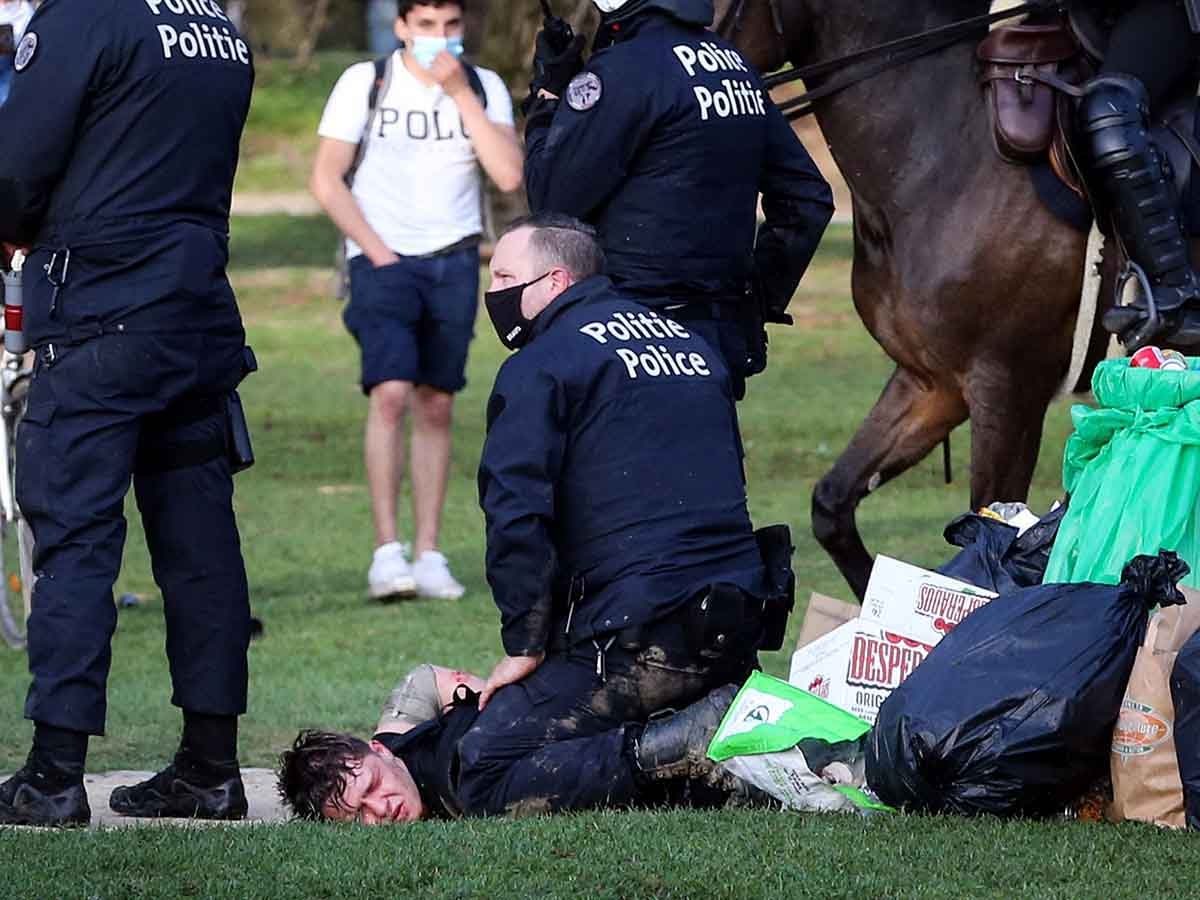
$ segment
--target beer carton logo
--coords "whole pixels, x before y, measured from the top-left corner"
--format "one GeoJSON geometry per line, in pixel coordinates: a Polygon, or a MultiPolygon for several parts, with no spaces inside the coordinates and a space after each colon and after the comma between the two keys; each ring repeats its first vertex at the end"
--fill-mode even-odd
{"type": "Polygon", "coordinates": [[[823,699],[828,699],[830,694],[830,680],[823,675],[819,675],[811,680],[806,690],[808,693],[823,699]]]}
{"type": "Polygon", "coordinates": [[[972,612],[988,603],[990,598],[926,583],[921,585],[919,589],[916,610],[918,614],[933,620],[932,625],[935,630],[943,635],[949,632],[972,612]]]}
{"type": "Polygon", "coordinates": [[[882,632],[880,636],[861,632],[854,635],[850,659],[847,672],[847,683],[863,687],[894,689],[921,663],[932,649],[929,645],[888,632],[882,632]]]}
{"type": "Polygon", "coordinates": [[[1160,715],[1150,706],[1127,697],[1123,700],[1112,742],[1112,752],[1126,759],[1147,754],[1151,752],[1170,738],[1172,731],[1172,723],[1160,715]]]}

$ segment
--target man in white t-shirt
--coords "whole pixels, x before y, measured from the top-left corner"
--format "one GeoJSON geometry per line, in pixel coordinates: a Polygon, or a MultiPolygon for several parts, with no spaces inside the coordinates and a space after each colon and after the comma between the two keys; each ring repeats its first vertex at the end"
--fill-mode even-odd
{"type": "Polygon", "coordinates": [[[373,62],[355,64],[342,75],[328,100],[319,129],[320,140],[311,181],[311,190],[345,237],[352,292],[343,318],[362,351],[362,388],[369,398],[364,453],[377,545],[368,574],[369,596],[380,599],[414,594],[455,599],[463,593],[437,546],[449,467],[453,397],[465,384],[465,364],[477,306],[482,205],[480,166],[503,192],[521,187],[523,160],[507,88],[496,73],[461,64],[463,17],[462,0],[399,0],[395,31],[405,47],[392,55],[378,82],[373,62]],[[397,502],[405,413],[412,411],[411,472],[414,517],[413,562],[397,539],[397,502]],[[366,144],[350,188],[345,181],[354,164],[361,139],[366,144]],[[377,109],[371,117],[369,98],[378,83],[377,109]]]}

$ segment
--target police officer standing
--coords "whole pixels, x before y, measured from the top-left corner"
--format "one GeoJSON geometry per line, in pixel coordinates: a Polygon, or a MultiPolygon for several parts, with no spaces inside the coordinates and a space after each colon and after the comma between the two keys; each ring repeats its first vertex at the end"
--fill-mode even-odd
{"type": "Polygon", "coordinates": [[[125,537],[123,502],[132,479],[163,604],[174,704],[183,709],[183,735],[174,762],[148,782],[114,791],[110,806],[123,815],[242,818],[247,808],[236,758],[237,718],[246,708],[249,613],[247,583],[232,506],[232,470],[249,462],[234,389],[252,365],[235,299],[226,277],[229,207],[240,138],[248,110],[254,74],[250,50],[215,0],[45,0],[17,49],[13,90],[0,115],[0,241],[30,247],[25,269],[25,328],[38,360],[17,442],[18,500],[34,534],[36,581],[28,630],[30,686],[24,713],[36,723],[27,765],[0,787],[0,823],[80,825],[91,817],[82,780],[89,735],[104,734],[111,639],[117,619],[112,595],[125,537]]]}
{"type": "Polygon", "coordinates": [[[557,19],[539,34],[528,108],[526,178],[530,208],[573,215],[598,227],[612,280],[624,291],[684,322],[720,350],[729,366],[737,398],[744,394],[744,378],[766,367],[765,322],[791,322],[785,310],[833,212],[831,190],[741,54],[707,28],[713,17],[712,0],[596,0],[602,23],[586,68],[580,54],[583,40],[557,19]],[[765,220],[755,239],[757,201],[761,192],[765,220]]]}

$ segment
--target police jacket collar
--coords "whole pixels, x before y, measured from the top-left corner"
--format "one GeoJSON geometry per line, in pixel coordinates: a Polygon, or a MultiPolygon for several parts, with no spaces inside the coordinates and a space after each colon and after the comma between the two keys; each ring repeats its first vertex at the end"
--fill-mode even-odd
{"type": "Polygon", "coordinates": [[[580,303],[591,300],[601,295],[608,295],[614,291],[614,286],[607,276],[595,275],[573,284],[556,297],[545,309],[534,318],[531,329],[531,342],[548,329],[553,320],[560,316],[564,311],[580,303]]]}

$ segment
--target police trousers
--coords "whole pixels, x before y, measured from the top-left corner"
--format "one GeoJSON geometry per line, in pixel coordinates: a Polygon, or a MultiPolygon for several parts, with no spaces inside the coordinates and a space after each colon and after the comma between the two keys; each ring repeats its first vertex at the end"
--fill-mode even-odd
{"type": "Polygon", "coordinates": [[[1185,90],[1195,91],[1197,56],[1200,51],[1200,36],[1192,33],[1185,8],[1178,0],[1141,0],[1137,2],[1124,4],[1114,26],[1101,70],[1102,74],[1125,74],[1137,77],[1146,87],[1152,111],[1157,111],[1162,102],[1185,90]]]}
{"type": "Polygon", "coordinates": [[[19,504],[33,532],[35,585],[28,631],[29,666],[32,677],[25,708],[26,717],[45,724],[95,734],[105,732],[107,682],[116,617],[112,589],[120,567],[126,532],[123,504],[132,480],[157,583],[162,593],[174,705],[209,715],[239,715],[246,710],[249,609],[247,582],[232,504],[232,476],[223,444],[226,426],[224,398],[242,378],[244,336],[231,335],[107,333],[71,347],[40,350],[24,416],[17,433],[17,491],[19,504]]]}
{"type": "Polygon", "coordinates": [[[458,745],[460,768],[457,795],[466,815],[522,815],[652,803],[667,799],[660,790],[646,786],[639,777],[632,756],[628,731],[660,711],[683,708],[722,684],[743,682],[757,662],[753,654],[707,659],[683,650],[680,630],[649,630],[645,646],[631,651],[614,642],[598,661],[598,654],[608,640],[587,641],[572,648],[549,653],[542,665],[523,681],[499,690],[458,745]]]}

